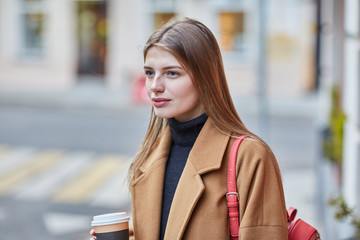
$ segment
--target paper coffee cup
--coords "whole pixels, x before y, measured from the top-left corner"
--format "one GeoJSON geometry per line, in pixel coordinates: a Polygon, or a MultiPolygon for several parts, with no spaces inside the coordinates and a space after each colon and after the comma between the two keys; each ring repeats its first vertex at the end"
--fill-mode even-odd
{"type": "Polygon", "coordinates": [[[97,240],[129,240],[129,217],[126,212],[116,212],[112,213],[99,215],[93,217],[93,220],[90,225],[94,228],[97,240]]]}

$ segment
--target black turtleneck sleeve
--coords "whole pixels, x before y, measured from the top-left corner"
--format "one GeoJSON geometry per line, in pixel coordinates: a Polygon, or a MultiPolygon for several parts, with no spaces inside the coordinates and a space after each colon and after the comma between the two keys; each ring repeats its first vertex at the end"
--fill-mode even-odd
{"type": "Polygon", "coordinates": [[[186,122],[178,122],[174,119],[168,119],[168,123],[173,141],[170,152],[166,168],[163,191],[162,205],[161,220],[161,224],[160,239],[162,240],[164,237],[167,222],[170,209],[175,191],[179,180],[187,160],[190,151],[195,143],[196,139],[202,128],[207,119],[207,115],[204,114],[194,119],[186,122]]]}

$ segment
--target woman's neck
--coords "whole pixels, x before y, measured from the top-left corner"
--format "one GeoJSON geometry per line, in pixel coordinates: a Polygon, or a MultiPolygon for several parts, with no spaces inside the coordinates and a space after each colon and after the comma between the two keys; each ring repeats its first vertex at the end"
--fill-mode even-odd
{"type": "Polygon", "coordinates": [[[207,119],[208,118],[206,114],[205,113],[200,116],[196,118],[189,121],[183,122],[179,122],[173,118],[169,119],[168,120],[168,124],[170,128],[170,130],[174,143],[181,146],[192,146],[201,130],[207,119]]]}

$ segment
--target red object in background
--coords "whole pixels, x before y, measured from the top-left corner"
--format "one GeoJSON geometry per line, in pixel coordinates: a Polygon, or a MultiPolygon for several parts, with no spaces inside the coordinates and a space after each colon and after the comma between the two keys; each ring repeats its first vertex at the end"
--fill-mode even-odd
{"type": "Polygon", "coordinates": [[[134,102],[139,104],[144,103],[149,103],[151,102],[147,94],[145,86],[146,82],[146,76],[143,74],[139,75],[136,75],[133,82],[134,82],[131,96],[133,101],[134,102]]]}

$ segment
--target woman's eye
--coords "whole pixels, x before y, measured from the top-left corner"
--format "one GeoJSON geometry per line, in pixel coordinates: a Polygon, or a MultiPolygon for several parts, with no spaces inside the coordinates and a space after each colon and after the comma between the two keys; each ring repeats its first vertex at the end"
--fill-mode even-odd
{"type": "Polygon", "coordinates": [[[154,72],[149,70],[147,70],[146,69],[145,74],[147,77],[152,77],[154,74],[154,72]]]}
{"type": "Polygon", "coordinates": [[[170,71],[166,73],[166,75],[173,78],[178,76],[179,74],[178,73],[173,71],[170,71]]]}

